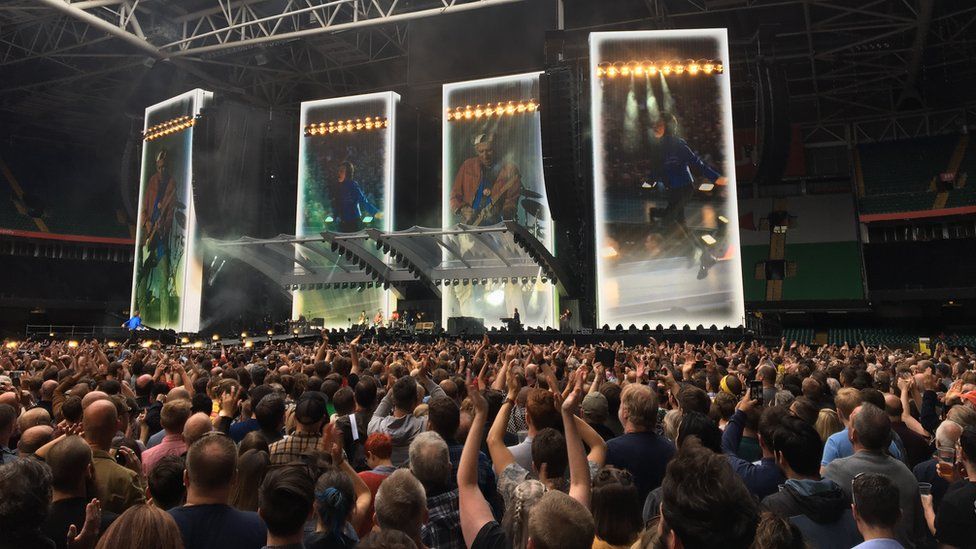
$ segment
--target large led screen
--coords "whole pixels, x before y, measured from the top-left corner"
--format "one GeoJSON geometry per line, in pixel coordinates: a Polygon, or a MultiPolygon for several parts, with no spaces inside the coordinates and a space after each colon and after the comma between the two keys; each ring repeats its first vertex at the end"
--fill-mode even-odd
{"type": "MultiPolygon", "coordinates": [[[[541,137],[539,94],[539,72],[449,84],[443,87],[443,106],[445,110],[443,133],[442,227],[449,229],[460,223],[477,226],[491,225],[506,220],[512,220],[522,225],[552,252],[553,248],[553,230],[543,176],[541,137]]],[[[479,280],[477,284],[461,284],[443,287],[442,293],[442,320],[445,326],[448,318],[460,316],[482,318],[487,326],[502,326],[501,318],[512,318],[517,309],[522,323],[527,326],[553,326],[556,293],[554,286],[540,277],[534,280],[505,282],[500,279],[479,280]]],[[[456,237],[456,246],[465,262],[474,267],[490,258],[478,255],[489,252],[484,248],[473,246],[469,236],[456,237]]],[[[507,245],[485,236],[500,247],[507,245]]]]}
{"type": "Polygon", "coordinates": [[[212,98],[212,92],[196,89],[147,108],[145,114],[142,160],[131,309],[140,313],[144,323],[152,328],[191,332],[199,330],[202,275],[202,255],[192,193],[193,175],[192,146],[195,117],[212,98]]]}
{"type": "MultiPolygon", "coordinates": [[[[314,236],[324,231],[351,233],[371,228],[389,232],[393,226],[393,186],[395,117],[399,96],[391,91],[371,94],[306,102],[302,102],[296,230],[297,236],[314,236]]],[[[292,318],[321,319],[325,328],[347,328],[364,316],[372,321],[378,313],[385,319],[389,317],[391,308],[389,292],[379,287],[351,287],[314,290],[298,290],[294,292],[292,318]]]]}
{"type": "Polygon", "coordinates": [[[735,326],[742,324],[744,312],[736,201],[727,35],[724,29],[592,33],[590,39],[595,225],[598,285],[598,321],[600,325],[735,326]]]}

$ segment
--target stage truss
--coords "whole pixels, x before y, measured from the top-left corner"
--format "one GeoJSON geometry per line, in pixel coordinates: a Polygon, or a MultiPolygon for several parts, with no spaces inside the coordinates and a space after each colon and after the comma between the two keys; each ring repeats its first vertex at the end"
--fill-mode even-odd
{"type": "Polygon", "coordinates": [[[335,288],[355,290],[362,288],[383,287],[402,299],[404,286],[409,283],[422,283],[440,297],[442,287],[453,285],[553,284],[563,296],[575,296],[577,292],[553,256],[533,234],[518,224],[510,221],[490,226],[478,227],[459,225],[449,230],[415,227],[403,231],[387,232],[371,229],[352,233],[324,232],[317,236],[305,237],[282,235],[272,239],[255,239],[247,237],[231,241],[204,239],[209,255],[238,260],[252,267],[288,292],[335,288]]]}

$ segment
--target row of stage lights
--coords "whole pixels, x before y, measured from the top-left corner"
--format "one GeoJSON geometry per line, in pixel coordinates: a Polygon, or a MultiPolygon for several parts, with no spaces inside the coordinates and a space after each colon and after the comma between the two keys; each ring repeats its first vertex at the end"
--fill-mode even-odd
{"type": "Polygon", "coordinates": [[[285,291],[307,291],[337,289],[354,289],[361,292],[367,289],[379,288],[390,289],[390,283],[374,282],[345,282],[337,283],[319,283],[297,284],[286,284],[282,286],[285,291]]]}
{"type": "Polygon", "coordinates": [[[491,284],[520,284],[524,286],[531,285],[535,285],[538,281],[546,285],[549,281],[549,277],[543,276],[541,277],[522,277],[520,280],[519,277],[484,278],[479,279],[475,278],[435,279],[433,281],[434,285],[439,286],[478,285],[479,283],[484,286],[491,284]]]}
{"type": "Polygon", "coordinates": [[[150,127],[144,133],[144,141],[150,141],[176,133],[180,132],[195,125],[196,120],[190,116],[181,116],[150,127]]]}
{"type": "Polygon", "coordinates": [[[363,119],[360,118],[325,122],[307,125],[304,129],[304,134],[307,138],[309,136],[326,135],[336,133],[347,133],[364,130],[382,129],[388,127],[389,123],[385,117],[367,117],[363,119]]]}
{"type": "Polygon", "coordinates": [[[446,111],[446,119],[449,121],[455,121],[477,119],[485,117],[509,115],[529,113],[533,113],[539,110],[540,106],[533,98],[528,101],[513,101],[494,103],[490,103],[484,106],[479,104],[474,106],[468,105],[462,107],[448,108],[446,111]]]}
{"type": "Polygon", "coordinates": [[[679,75],[687,74],[693,76],[701,74],[708,75],[724,73],[724,67],[721,62],[709,60],[688,60],[684,62],[676,61],[658,63],[649,61],[616,62],[612,63],[607,62],[597,65],[596,75],[601,78],[605,77],[610,78],[647,75],[654,76],[660,73],[667,77],[672,74],[679,75]]]}

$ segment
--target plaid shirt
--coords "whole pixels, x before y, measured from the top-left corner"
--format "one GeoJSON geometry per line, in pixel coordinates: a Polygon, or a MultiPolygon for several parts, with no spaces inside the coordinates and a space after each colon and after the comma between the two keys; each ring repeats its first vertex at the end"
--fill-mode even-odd
{"type": "Polygon", "coordinates": [[[427,498],[428,522],[421,527],[421,540],[428,547],[432,549],[466,549],[460,526],[458,490],[456,488],[451,491],[427,498]]]}
{"type": "Polygon", "coordinates": [[[316,450],[321,438],[319,434],[315,433],[309,433],[297,432],[292,435],[286,436],[281,440],[274,443],[270,446],[270,461],[272,465],[277,465],[289,463],[297,461],[302,461],[304,455],[316,450]]]}
{"type": "MultiPolygon", "coordinates": [[[[487,501],[491,502],[495,501],[494,496],[496,492],[496,477],[490,459],[486,456],[484,452],[479,451],[477,468],[478,476],[478,484],[481,491],[487,501]]],[[[462,452],[464,444],[451,444],[449,447],[449,456],[451,461],[453,473],[452,476],[456,480],[462,452]]]]}

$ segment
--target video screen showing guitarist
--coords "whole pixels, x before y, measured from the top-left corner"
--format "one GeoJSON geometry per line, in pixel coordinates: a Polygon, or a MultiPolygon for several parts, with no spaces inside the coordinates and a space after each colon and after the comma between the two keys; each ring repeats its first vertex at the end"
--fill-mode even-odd
{"type": "Polygon", "coordinates": [[[174,270],[179,263],[181,251],[173,249],[172,241],[175,212],[177,205],[177,184],[171,172],[169,153],[168,149],[161,149],[155,158],[156,170],[146,184],[142,215],[143,247],[144,246],[137,298],[143,308],[157,313],[152,316],[168,320],[178,307],[177,297],[171,294],[170,288],[174,270]]]}
{"type": "Polygon", "coordinates": [[[473,144],[476,155],[465,160],[458,169],[450,194],[450,207],[459,223],[477,226],[491,225],[506,220],[515,220],[522,188],[521,177],[518,167],[511,163],[495,162],[494,134],[484,133],[475,137],[473,144]]]}

